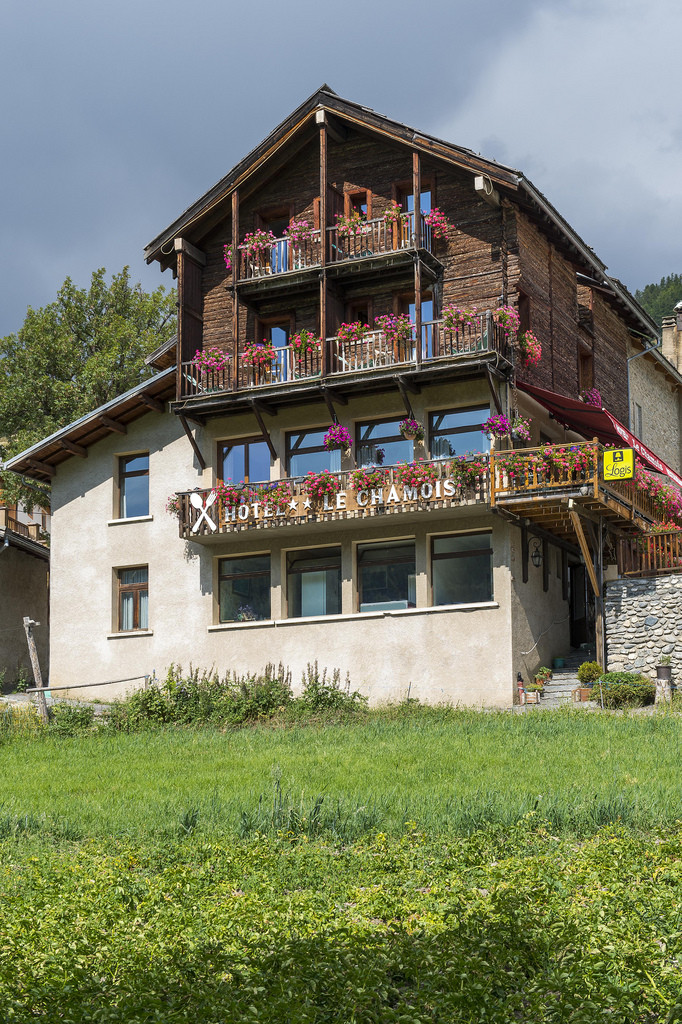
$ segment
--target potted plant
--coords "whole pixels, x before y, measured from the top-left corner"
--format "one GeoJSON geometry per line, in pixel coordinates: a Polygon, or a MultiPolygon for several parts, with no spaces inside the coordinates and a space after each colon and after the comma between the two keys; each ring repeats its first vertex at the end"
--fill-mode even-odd
{"type": "Polygon", "coordinates": [[[425,434],[423,426],[415,419],[409,417],[402,420],[399,424],[399,431],[404,439],[420,442],[424,440],[425,434]]]}
{"type": "Polygon", "coordinates": [[[540,689],[544,689],[544,685],[552,676],[552,670],[545,666],[543,666],[536,671],[535,678],[536,684],[540,689]]]}
{"type": "Polygon", "coordinates": [[[535,684],[529,684],[526,689],[526,703],[539,703],[541,697],[543,692],[543,687],[535,684]]]}
{"type": "Polygon", "coordinates": [[[517,341],[521,363],[524,368],[529,368],[535,366],[541,361],[542,351],[541,343],[531,331],[526,331],[519,335],[517,341]]]}
{"type": "Polygon", "coordinates": [[[377,467],[362,467],[351,472],[351,486],[356,491],[363,491],[378,490],[386,484],[388,478],[385,470],[377,467]]]}
{"type": "Polygon", "coordinates": [[[321,338],[317,337],[308,330],[304,329],[293,335],[290,340],[290,347],[299,362],[308,354],[316,354],[320,352],[322,343],[321,338]]]}
{"type": "Polygon", "coordinates": [[[265,339],[262,342],[247,344],[244,349],[241,355],[241,360],[244,365],[251,367],[267,375],[272,369],[276,358],[276,352],[272,344],[265,339]]]}
{"type": "Polygon", "coordinates": [[[398,463],[394,471],[394,480],[405,488],[416,489],[420,490],[425,485],[432,485],[436,482],[437,476],[437,469],[433,464],[424,462],[420,460],[416,460],[411,463],[398,463]]]}
{"type": "Polygon", "coordinates": [[[261,229],[257,229],[256,231],[246,234],[243,241],[239,247],[246,255],[258,260],[263,256],[269,253],[272,246],[277,240],[272,232],[261,229]]]}
{"type": "Polygon", "coordinates": [[[424,221],[431,229],[434,239],[440,239],[449,240],[454,234],[456,230],[454,225],[448,221],[447,217],[440,209],[433,207],[424,217],[424,221]]]}
{"type": "Polygon", "coordinates": [[[357,210],[353,209],[347,217],[343,215],[337,215],[336,220],[336,227],[340,238],[347,238],[361,236],[368,234],[371,230],[371,226],[363,215],[357,210]]]}
{"type": "Polygon", "coordinates": [[[345,457],[350,457],[352,448],[352,439],[350,434],[346,427],[338,423],[333,423],[324,436],[324,446],[328,451],[341,450],[345,457]]]}
{"type": "Polygon", "coordinates": [[[579,392],[579,400],[588,405],[602,409],[602,398],[598,388],[591,388],[589,389],[584,389],[579,392]]]}
{"type": "Polygon", "coordinates": [[[530,427],[531,420],[517,415],[512,418],[511,425],[511,437],[526,442],[530,442],[531,438],[530,427]]]}
{"type": "Polygon", "coordinates": [[[495,310],[493,315],[495,321],[501,328],[506,336],[509,337],[517,333],[520,326],[520,318],[518,312],[514,307],[505,305],[495,310]]]}
{"type": "Polygon", "coordinates": [[[404,216],[401,205],[395,200],[391,200],[389,206],[383,215],[384,219],[387,224],[398,224],[404,216]]]}
{"type": "Polygon", "coordinates": [[[476,307],[468,308],[463,309],[453,304],[444,307],[442,311],[443,325],[446,330],[456,332],[467,326],[473,326],[477,324],[478,320],[478,312],[476,307]]]}
{"type": "Polygon", "coordinates": [[[228,367],[230,360],[230,354],[217,347],[212,347],[202,350],[197,350],[192,360],[192,364],[199,372],[204,377],[210,373],[224,371],[228,367]]]}
{"type": "Polygon", "coordinates": [[[371,332],[369,325],[358,321],[350,323],[342,323],[337,332],[337,339],[339,343],[347,345],[366,342],[371,332]]]}
{"type": "Polygon", "coordinates": [[[375,322],[383,334],[386,342],[390,345],[394,347],[411,339],[414,325],[407,314],[389,315],[380,316],[375,318],[375,322]]]}
{"type": "Polygon", "coordinates": [[[314,229],[310,227],[309,222],[303,219],[298,220],[292,219],[284,230],[284,233],[293,247],[298,248],[302,247],[306,242],[311,240],[314,234],[314,229]]]}
{"type": "Polygon", "coordinates": [[[333,474],[327,470],[323,470],[319,473],[309,472],[303,480],[303,487],[314,505],[318,506],[323,503],[325,497],[331,498],[341,489],[341,480],[339,476],[333,474]]]}

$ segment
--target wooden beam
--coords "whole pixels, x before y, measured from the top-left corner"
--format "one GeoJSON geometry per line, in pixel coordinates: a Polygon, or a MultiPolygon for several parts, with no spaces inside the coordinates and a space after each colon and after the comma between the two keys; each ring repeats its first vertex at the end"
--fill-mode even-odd
{"type": "Polygon", "coordinates": [[[99,419],[103,426],[110,430],[124,435],[127,434],[127,427],[123,424],[113,419],[105,414],[99,414],[99,419]]]}
{"type": "Polygon", "coordinates": [[[403,402],[406,412],[407,418],[415,419],[414,414],[407,392],[405,385],[399,376],[397,376],[396,380],[403,402]]]}
{"type": "Polygon", "coordinates": [[[273,460],[277,458],[277,453],[268,430],[262,417],[259,407],[255,400],[252,403],[252,409],[261,430],[262,435],[268,446],[273,460]]]}
{"type": "Polygon", "coordinates": [[[591,554],[587,542],[578,513],[572,510],[569,513],[579,544],[594,593],[596,597],[600,597],[600,589],[595,572],[591,554]]]}
{"type": "Polygon", "coordinates": [[[326,388],[320,388],[321,393],[330,415],[332,422],[337,422],[337,417],[332,398],[331,397],[328,392],[326,388]]]}
{"type": "Polygon", "coordinates": [[[32,458],[29,458],[27,461],[30,467],[52,478],[56,475],[56,470],[54,466],[32,458]]]}
{"type": "Polygon", "coordinates": [[[143,404],[147,406],[151,410],[162,414],[165,410],[165,406],[164,403],[149,395],[141,394],[140,398],[143,404]]]}
{"type": "Polygon", "coordinates": [[[327,340],[327,274],[326,270],[327,260],[327,203],[328,181],[327,152],[327,128],[323,122],[319,127],[319,175],[320,197],[320,291],[319,295],[320,311],[320,333],[322,341],[321,364],[321,374],[323,378],[327,376],[329,369],[330,355],[327,340]]]}
{"type": "Polygon", "coordinates": [[[202,471],[206,469],[206,463],[184,415],[180,414],[180,421],[193,449],[202,471]]]}
{"type": "Polygon", "coordinates": [[[276,407],[260,398],[250,398],[249,405],[257,407],[260,412],[275,417],[279,414],[276,407]]]}
{"type": "Polygon", "coordinates": [[[319,385],[318,389],[322,395],[325,390],[329,391],[332,401],[347,406],[348,404],[348,397],[338,390],[330,388],[326,385],[319,385]]]}
{"type": "Polygon", "coordinates": [[[401,390],[406,389],[410,391],[413,394],[417,395],[421,393],[421,388],[418,384],[411,380],[405,375],[395,374],[394,378],[398,386],[401,390]]]}
{"type": "Polygon", "coordinates": [[[73,455],[76,455],[82,458],[88,458],[88,450],[83,446],[66,439],[61,439],[61,443],[64,449],[73,455]]]}
{"type": "Polygon", "coordinates": [[[197,263],[202,266],[205,266],[206,262],[206,254],[194,246],[185,239],[177,236],[174,240],[174,252],[183,252],[187,254],[197,263]]]}
{"type": "Polygon", "coordinates": [[[487,364],[486,366],[486,377],[489,388],[497,413],[501,416],[503,411],[500,399],[495,388],[490,368],[487,364]]]}

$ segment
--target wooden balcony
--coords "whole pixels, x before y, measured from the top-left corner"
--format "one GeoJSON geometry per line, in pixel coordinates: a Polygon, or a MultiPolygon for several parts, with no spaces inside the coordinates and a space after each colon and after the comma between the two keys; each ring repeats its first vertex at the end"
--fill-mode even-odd
{"type": "Polygon", "coordinates": [[[618,544],[618,567],[620,575],[639,577],[682,572],[682,533],[675,531],[650,533],[636,537],[620,538],[618,544]]]}
{"type": "MultiPolygon", "coordinates": [[[[479,315],[476,322],[451,330],[446,328],[442,319],[423,323],[421,329],[421,345],[417,345],[415,334],[399,342],[389,341],[382,331],[371,331],[360,340],[350,341],[336,337],[326,339],[328,378],[332,379],[344,375],[364,376],[382,374],[395,368],[416,372],[426,368],[437,372],[439,365],[465,363],[483,356],[495,355],[505,368],[511,367],[513,360],[512,346],[506,335],[493,320],[492,312],[479,315]]],[[[181,397],[186,398],[200,398],[227,392],[240,392],[268,387],[320,381],[322,369],[321,353],[307,353],[299,358],[289,345],[276,350],[275,357],[271,362],[256,368],[239,363],[235,369],[232,361],[225,369],[200,372],[192,362],[183,363],[181,369],[181,397]]]]}
{"type": "Polygon", "coordinates": [[[231,505],[221,502],[214,490],[178,492],[179,530],[182,539],[204,542],[218,539],[223,535],[244,530],[258,530],[407,513],[437,511],[455,506],[488,503],[488,473],[484,472],[465,485],[460,484],[448,461],[420,463],[430,478],[416,488],[402,482],[400,467],[388,467],[377,471],[380,477],[375,486],[359,489],[354,488],[350,472],[330,474],[339,489],[317,501],[308,494],[308,481],[304,478],[291,478],[254,487],[243,486],[231,505]]]}
{"type": "Polygon", "coordinates": [[[594,521],[602,521],[621,531],[643,531],[656,521],[654,505],[648,493],[637,486],[634,481],[604,481],[600,475],[604,448],[596,441],[577,444],[547,445],[540,448],[492,452],[490,462],[490,484],[491,506],[505,510],[517,519],[530,521],[557,535],[575,533],[575,521],[572,517],[579,513],[594,521]]]}
{"type": "Polygon", "coordinates": [[[0,528],[8,530],[13,532],[19,536],[41,543],[46,543],[41,537],[41,523],[35,523],[27,524],[17,518],[15,512],[5,507],[0,507],[0,528]]]}
{"type": "Polygon", "coordinates": [[[266,278],[278,275],[298,272],[321,266],[321,232],[317,230],[312,232],[310,238],[295,244],[286,237],[278,238],[264,251],[255,256],[240,246],[239,261],[239,280],[245,281],[266,278]]]}

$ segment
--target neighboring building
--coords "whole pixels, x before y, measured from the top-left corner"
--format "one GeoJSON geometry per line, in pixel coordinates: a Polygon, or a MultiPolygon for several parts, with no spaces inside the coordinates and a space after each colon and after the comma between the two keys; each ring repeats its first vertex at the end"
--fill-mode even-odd
{"type": "MultiPolygon", "coordinates": [[[[637,487],[599,479],[597,438],[606,443],[629,444],[628,361],[633,345],[656,345],[656,325],[524,175],[342,99],[325,86],[315,93],[223,179],[147,246],[146,257],[178,277],[179,315],[175,362],[166,350],[153,356],[160,374],[10,461],[8,467],[53,483],[51,681],[54,686],[134,677],[178,663],[250,672],[282,660],[298,677],[309,661],[340,670],[374,700],[415,698],[503,706],[513,703],[518,671],[528,680],[538,666],[595,637],[601,653],[601,582],[617,544],[651,522],[651,509],[637,487]],[[575,448],[543,467],[526,447],[511,455],[491,449],[481,425],[493,414],[531,418],[531,444],[575,448]],[[514,315],[543,345],[537,366],[516,342],[514,315]],[[352,455],[325,449],[323,436],[338,421],[352,438],[352,455]],[[327,494],[316,500],[305,475],[327,470],[327,494]],[[424,440],[405,439],[398,425],[413,418],[424,430],[424,440]],[[604,410],[577,401],[580,390],[598,389],[604,410]]],[[[669,472],[647,433],[637,450],[648,467],[669,472]]],[[[680,469],[679,435],[664,440],[673,478],[680,469]]],[[[678,388],[677,371],[665,367],[661,378],[678,388]]]]}
{"type": "Polygon", "coordinates": [[[47,675],[48,667],[49,610],[48,605],[49,573],[49,551],[43,539],[49,527],[49,516],[38,510],[29,515],[22,507],[4,500],[0,491],[0,683],[6,688],[23,679],[32,682],[32,673],[23,618],[28,617],[41,624],[34,632],[41,670],[47,675]]]}

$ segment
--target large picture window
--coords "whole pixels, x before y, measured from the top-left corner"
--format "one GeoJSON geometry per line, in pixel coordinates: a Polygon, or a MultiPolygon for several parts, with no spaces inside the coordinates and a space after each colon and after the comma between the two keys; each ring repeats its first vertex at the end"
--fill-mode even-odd
{"type": "Polygon", "coordinates": [[[341,547],[332,547],[320,549],[312,549],[290,552],[287,557],[287,576],[288,610],[289,617],[295,618],[300,617],[341,614],[341,547]]]}
{"type": "Polygon", "coordinates": [[[119,457],[119,518],[129,518],[149,515],[149,457],[148,453],[119,457]]]}
{"type": "Polygon", "coordinates": [[[490,449],[487,435],[482,432],[482,425],[491,413],[488,404],[468,407],[431,413],[430,418],[430,450],[432,459],[443,459],[472,452],[486,452],[490,449]]]}
{"type": "Polygon", "coordinates": [[[236,621],[240,622],[269,619],[271,615],[270,584],[270,554],[221,559],[219,563],[219,612],[220,622],[236,621]]]}
{"type": "Polygon", "coordinates": [[[119,632],[123,632],[148,629],[148,566],[140,566],[133,568],[124,568],[117,570],[118,602],[118,620],[117,627],[119,632]]]}
{"type": "Polygon", "coordinates": [[[229,480],[236,484],[243,482],[267,482],[270,478],[270,452],[266,441],[259,439],[235,443],[224,442],[219,447],[219,475],[221,480],[225,481],[229,480]]]}
{"type": "Polygon", "coordinates": [[[432,538],[432,584],[434,605],[482,603],[493,601],[492,554],[491,533],[480,532],[432,538]]]}
{"type": "Polygon", "coordinates": [[[415,546],[414,541],[401,541],[392,543],[359,545],[357,559],[358,573],[359,607],[360,611],[388,610],[414,607],[416,603],[415,546]]]}
{"type": "Polygon", "coordinates": [[[412,462],[414,455],[414,446],[413,441],[404,439],[399,430],[401,419],[393,419],[358,424],[356,430],[356,459],[358,467],[381,464],[388,465],[393,465],[400,461],[412,462]]]}
{"type": "Polygon", "coordinates": [[[320,430],[309,430],[287,434],[287,471],[289,476],[294,477],[303,476],[309,472],[320,472],[325,469],[334,472],[341,472],[341,454],[340,450],[328,451],[324,446],[324,437],[327,429],[320,430]]]}

